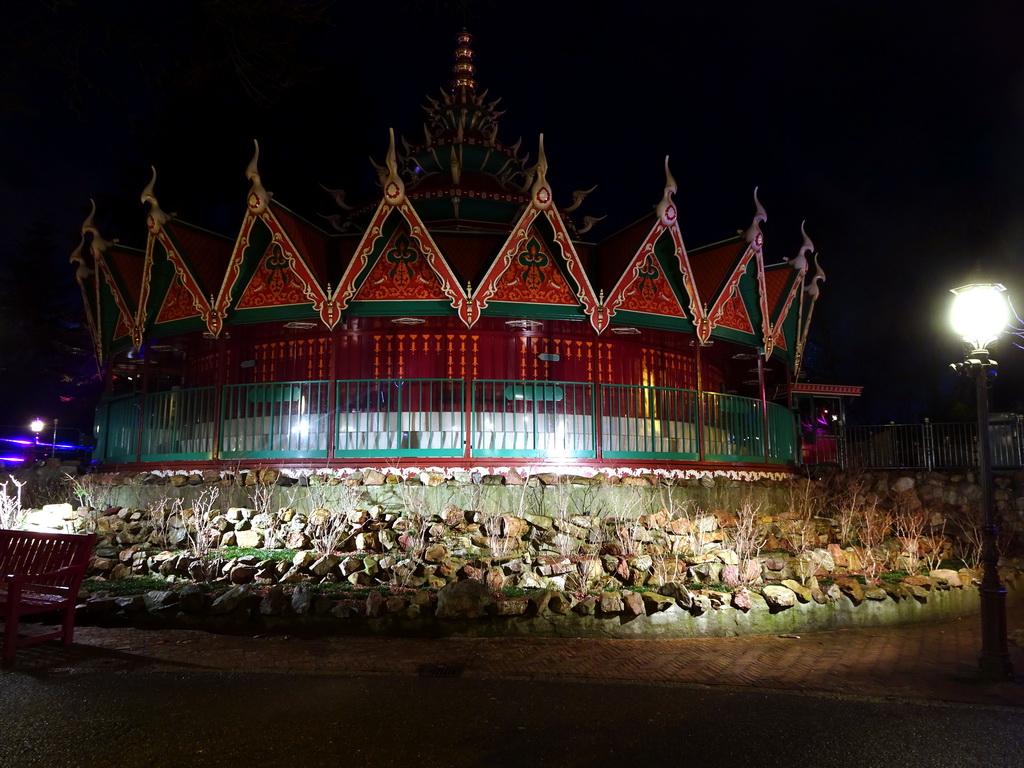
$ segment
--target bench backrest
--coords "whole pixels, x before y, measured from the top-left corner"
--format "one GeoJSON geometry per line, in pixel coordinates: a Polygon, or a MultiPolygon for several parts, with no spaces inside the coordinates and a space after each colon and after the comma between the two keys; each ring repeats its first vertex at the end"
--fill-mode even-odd
{"type": "Polygon", "coordinates": [[[68,534],[0,529],[0,579],[11,574],[33,575],[52,572],[62,568],[71,567],[74,571],[62,577],[46,580],[47,584],[55,586],[77,586],[74,582],[80,583],[91,558],[97,534],[68,534]]]}

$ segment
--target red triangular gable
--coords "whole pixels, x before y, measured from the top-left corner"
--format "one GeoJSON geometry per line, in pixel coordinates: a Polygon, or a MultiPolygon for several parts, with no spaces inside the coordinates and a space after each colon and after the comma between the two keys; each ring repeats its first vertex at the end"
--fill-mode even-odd
{"type": "Polygon", "coordinates": [[[180,275],[176,274],[169,286],[162,303],[157,313],[155,323],[159,324],[201,316],[208,307],[205,301],[200,303],[193,294],[186,286],[180,275]]]}
{"type": "Polygon", "coordinates": [[[715,326],[750,334],[755,333],[751,319],[741,295],[737,291],[726,300],[721,311],[716,320],[715,326]]]}
{"type": "Polygon", "coordinates": [[[551,207],[552,192],[543,175],[547,163],[543,160],[545,168],[539,171],[531,193],[531,201],[517,223],[461,315],[466,325],[473,326],[491,301],[520,301],[561,305],[578,305],[590,319],[592,325],[599,334],[607,327],[608,320],[587,277],[561,216],[551,207]],[[541,281],[538,273],[543,259],[538,258],[536,244],[550,263],[556,256],[550,244],[544,243],[537,235],[535,223],[539,217],[544,217],[553,229],[553,241],[560,249],[565,271],[579,287],[575,294],[559,267],[545,274],[545,279],[541,281]],[[545,291],[553,301],[539,301],[527,297],[530,292],[539,291],[545,291]],[[544,246],[552,249],[547,252],[543,251],[544,246]],[[517,281],[522,284],[515,288],[517,281]],[[514,295],[520,298],[507,298],[514,295]]]}
{"type": "Polygon", "coordinates": [[[391,300],[424,299],[447,300],[462,317],[466,303],[466,295],[454,273],[417,213],[401,191],[393,196],[385,196],[367,227],[333,294],[333,301],[340,314],[353,300],[374,300],[385,295],[391,300]],[[387,242],[383,242],[383,228],[390,215],[400,216],[403,220],[387,242]],[[395,253],[396,262],[388,262],[388,254],[395,249],[405,249],[403,253],[395,253]],[[423,296],[409,296],[408,291],[416,292],[421,287],[423,296]],[[407,239],[399,248],[398,236],[403,233],[407,239]],[[376,252],[376,259],[371,270],[366,271],[376,252]],[[411,255],[410,248],[415,250],[415,258],[408,262],[411,255]],[[403,263],[405,268],[397,269],[403,263]]]}
{"type": "Polygon", "coordinates": [[[308,303],[306,296],[307,286],[292,267],[293,260],[286,256],[285,247],[276,240],[269,245],[236,305],[239,310],[302,304],[308,303]]]}
{"type": "Polygon", "coordinates": [[[446,297],[438,276],[427,263],[423,255],[424,249],[418,238],[410,234],[406,224],[397,228],[376,258],[376,262],[356,292],[353,301],[420,301],[425,300],[444,301],[446,297]]]}
{"type": "Polygon", "coordinates": [[[625,310],[674,317],[687,318],[686,313],[667,278],[654,251],[655,245],[665,232],[670,234],[679,266],[683,284],[687,290],[691,310],[699,319],[701,315],[699,302],[694,300],[695,290],[688,259],[677,224],[674,205],[668,203],[664,217],[657,219],[623,274],[606,299],[604,309],[609,322],[618,310],[625,310]]]}
{"type": "Polygon", "coordinates": [[[536,228],[531,226],[522,239],[509,266],[497,279],[489,301],[578,306],[577,301],[550,248],[536,228]]]}

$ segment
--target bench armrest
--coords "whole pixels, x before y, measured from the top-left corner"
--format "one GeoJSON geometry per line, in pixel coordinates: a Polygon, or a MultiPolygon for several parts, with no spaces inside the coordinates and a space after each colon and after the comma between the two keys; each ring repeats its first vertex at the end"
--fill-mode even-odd
{"type": "MultiPolygon", "coordinates": [[[[77,575],[82,574],[83,576],[87,566],[83,564],[74,566],[66,566],[53,571],[41,573],[27,574],[21,574],[17,573],[5,575],[3,579],[13,587],[21,587],[34,585],[38,581],[45,581],[64,578],[72,579],[77,575]]],[[[41,584],[38,586],[60,586],[49,584],[41,584]]]]}

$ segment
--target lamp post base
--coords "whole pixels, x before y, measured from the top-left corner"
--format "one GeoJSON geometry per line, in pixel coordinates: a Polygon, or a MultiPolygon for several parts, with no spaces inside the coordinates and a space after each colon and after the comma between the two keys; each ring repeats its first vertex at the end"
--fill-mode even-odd
{"type": "Polygon", "coordinates": [[[998,581],[998,575],[994,586],[983,583],[980,589],[982,629],[982,650],[979,660],[979,669],[982,679],[990,681],[1008,680],[1013,678],[1013,667],[1009,657],[1007,638],[1006,603],[1006,591],[998,581]]]}

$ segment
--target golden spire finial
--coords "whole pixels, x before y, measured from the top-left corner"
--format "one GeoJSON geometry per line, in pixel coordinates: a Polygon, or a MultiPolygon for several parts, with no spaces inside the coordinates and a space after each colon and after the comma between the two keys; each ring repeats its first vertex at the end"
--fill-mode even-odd
{"type": "Polygon", "coordinates": [[[455,93],[464,88],[473,94],[476,90],[475,69],[473,62],[473,52],[470,46],[473,36],[464,28],[456,37],[457,47],[454,53],[455,61],[453,68],[454,77],[451,83],[451,89],[455,93]]]}

